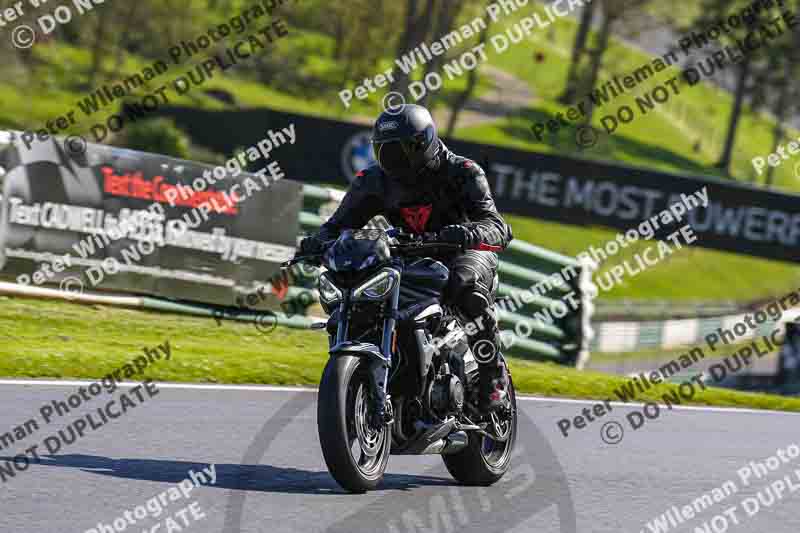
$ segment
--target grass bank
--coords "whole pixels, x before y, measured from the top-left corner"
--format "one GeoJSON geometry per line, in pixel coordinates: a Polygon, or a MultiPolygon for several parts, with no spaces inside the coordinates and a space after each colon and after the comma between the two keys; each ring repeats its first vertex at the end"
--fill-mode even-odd
{"type": "MultiPolygon", "coordinates": [[[[249,324],[226,322],[219,325],[212,319],[140,311],[101,306],[85,306],[68,303],[0,297],[0,376],[26,378],[100,378],[142,353],[142,348],[170,342],[171,359],[158,361],[134,379],[150,378],[162,381],[249,384],[316,385],[325,363],[327,344],[323,334],[279,327],[269,335],[262,334],[249,324]]],[[[509,363],[519,392],[546,396],[603,400],[615,397],[613,391],[626,380],[617,377],[510,358],[509,363]]],[[[688,403],[707,405],[800,411],[800,399],[715,389],[709,389],[688,403]]],[[[657,400],[673,386],[663,385],[642,394],[638,400],[657,400]]]]}

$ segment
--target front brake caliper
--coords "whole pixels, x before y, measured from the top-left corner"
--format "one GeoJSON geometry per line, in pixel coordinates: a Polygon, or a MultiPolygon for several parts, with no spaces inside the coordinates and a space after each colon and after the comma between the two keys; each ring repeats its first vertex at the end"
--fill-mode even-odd
{"type": "Polygon", "coordinates": [[[370,361],[370,380],[372,391],[371,395],[373,416],[371,422],[376,427],[382,427],[393,420],[392,407],[387,392],[389,372],[389,366],[388,361],[375,359],[370,361]]]}

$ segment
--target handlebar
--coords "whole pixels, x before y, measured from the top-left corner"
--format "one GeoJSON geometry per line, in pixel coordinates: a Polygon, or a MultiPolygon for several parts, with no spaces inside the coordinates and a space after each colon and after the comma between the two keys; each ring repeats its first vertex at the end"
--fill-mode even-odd
{"type": "MultiPolygon", "coordinates": [[[[398,252],[408,255],[416,255],[420,253],[453,253],[465,251],[465,247],[460,244],[440,240],[439,234],[434,232],[419,234],[410,234],[404,233],[392,227],[387,234],[401,242],[389,247],[392,253],[398,252]]],[[[336,241],[332,240],[322,244],[323,252],[316,254],[297,256],[283,263],[280,268],[287,268],[302,262],[306,262],[320,264],[325,250],[336,241]]],[[[484,243],[468,249],[499,252],[502,248],[484,243]]]]}
{"type": "Polygon", "coordinates": [[[482,251],[500,252],[503,249],[499,246],[491,245],[487,243],[479,243],[478,245],[468,248],[463,247],[462,245],[453,243],[448,241],[441,241],[438,233],[433,232],[416,235],[404,234],[402,232],[391,235],[399,239],[407,239],[407,243],[414,243],[418,246],[424,245],[434,248],[443,249],[449,251],[463,251],[467,249],[482,251]]]}
{"type": "Polygon", "coordinates": [[[428,253],[433,252],[461,252],[465,248],[460,244],[435,240],[427,241],[422,241],[409,242],[390,246],[390,251],[411,255],[415,255],[419,252],[424,252],[428,253]]]}
{"type": "Polygon", "coordinates": [[[411,249],[438,250],[446,252],[457,252],[467,250],[489,251],[496,252],[502,251],[502,247],[483,243],[467,248],[460,244],[453,243],[448,241],[440,241],[438,233],[427,233],[422,235],[420,239],[412,240],[407,243],[402,243],[398,246],[392,247],[392,249],[405,250],[411,249]]]}

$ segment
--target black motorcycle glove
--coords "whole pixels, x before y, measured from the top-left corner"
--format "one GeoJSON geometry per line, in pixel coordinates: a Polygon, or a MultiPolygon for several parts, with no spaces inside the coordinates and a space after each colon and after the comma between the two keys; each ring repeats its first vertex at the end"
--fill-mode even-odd
{"type": "Polygon", "coordinates": [[[441,229],[439,233],[439,238],[443,241],[462,245],[466,249],[474,248],[477,243],[475,242],[476,236],[470,229],[462,225],[448,225],[441,229]]]}
{"type": "Polygon", "coordinates": [[[323,252],[323,244],[316,235],[314,235],[303,239],[300,244],[300,255],[317,255],[323,252]]]}

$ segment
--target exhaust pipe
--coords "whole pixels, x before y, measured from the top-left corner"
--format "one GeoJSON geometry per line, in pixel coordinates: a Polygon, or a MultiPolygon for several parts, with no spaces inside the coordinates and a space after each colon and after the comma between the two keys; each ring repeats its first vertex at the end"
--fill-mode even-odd
{"type": "Polygon", "coordinates": [[[420,453],[420,455],[433,454],[440,454],[444,455],[457,453],[465,448],[468,442],[468,438],[465,432],[461,431],[457,431],[447,436],[446,438],[437,440],[426,447],[420,453]]]}
{"type": "Polygon", "coordinates": [[[468,443],[468,435],[463,431],[457,431],[447,436],[445,445],[441,452],[444,455],[458,453],[466,447],[468,443]]]}
{"type": "Polygon", "coordinates": [[[428,429],[427,433],[417,439],[407,448],[401,451],[393,449],[392,453],[398,455],[417,455],[440,454],[449,454],[456,453],[465,448],[468,442],[467,434],[463,431],[453,431],[455,424],[455,420],[451,420],[438,427],[435,426],[428,429]]]}

